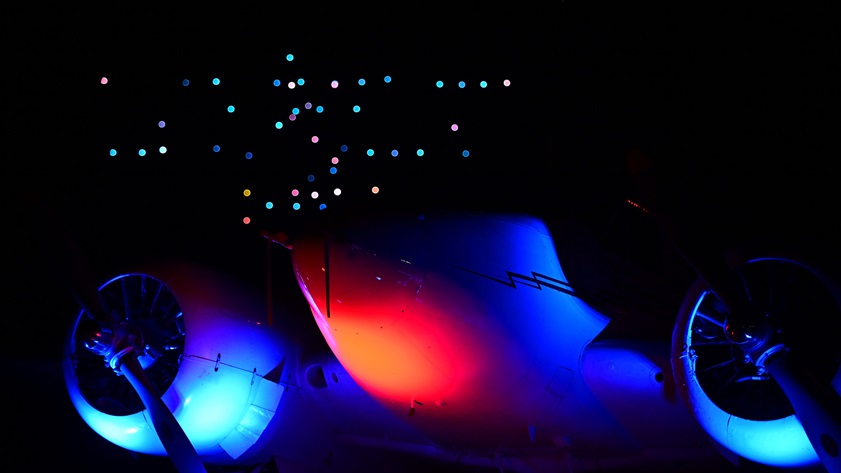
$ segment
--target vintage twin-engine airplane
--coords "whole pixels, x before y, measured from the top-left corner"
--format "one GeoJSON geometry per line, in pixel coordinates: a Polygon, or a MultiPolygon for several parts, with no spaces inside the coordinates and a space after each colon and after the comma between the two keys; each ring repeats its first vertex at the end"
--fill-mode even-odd
{"type": "MultiPolygon", "coordinates": [[[[839,416],[839,347],[831,333],[811,322],[838,316],[840,298],[829,276],[798,259],[771,252],[729,260],[729,266],[708,257],[660,211],[662,225],[700,276],[688,289],[665,338],[635,317],[632,307],[612,305],[605,294],[569,282],[564,258],[574,255],[561,224],[526,214],[454,211],[361,220],[322,231],[262,234],[274,246],[287,248],[294,276],[323,339],[295,314],[281,314],[280,303],[206,266],[180,262],[146,264],[95,284],[80,259],[69,260],[72,287],[82,307],[67,341],[63,369],[71,401],[88,426],[115,445],[148,456],[169,456],[178,472],[227,471],[366,471],[458,468],[522,473],[608,471],[701,471],[727,466],[841,473],[839,416]]],[[[660,208],[629,208],[647,219],[660,208]]]]}

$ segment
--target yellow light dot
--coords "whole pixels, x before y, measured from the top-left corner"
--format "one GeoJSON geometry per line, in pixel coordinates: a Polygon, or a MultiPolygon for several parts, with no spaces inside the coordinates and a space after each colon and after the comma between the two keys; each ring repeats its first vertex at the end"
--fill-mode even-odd
{"type": "Polygon", "coordinates": [[[243,195],[247,197],[251,195],[251,193],[250,189],[246,189],[243,191],[243,195]]]}

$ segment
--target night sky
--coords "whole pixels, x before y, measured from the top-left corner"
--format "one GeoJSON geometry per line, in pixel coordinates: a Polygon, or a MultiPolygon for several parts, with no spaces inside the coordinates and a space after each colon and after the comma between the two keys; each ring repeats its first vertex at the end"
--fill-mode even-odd
{"type": "Polygon", "coordinates": [[[360,7],[214,10],[206,17],[186,8],[129,10],[114,6],[105,11],[67,5],[39,11],[15,10],[3,45],[7,99],[3,161],[6,247],[10,257],[4,355],[14,360],[14,402],[3,409],[12,416],[12,457],[36,468],[91,466],[93,452],[108,451],[100,463],[129,468],[131,455],[110,450],[71,410],[57,366],[61,340],[75,311],[74,299],[51,274],[38,235],[57,244],[70,236],[90,257],[95,271],[149,256],[178,255],[215,262],[256,284],[265,278],[263,230],[292,232],[371,214],[453,208],[525,211],[546,218],[570,214],[602,229],[617,204],[639,196],[626,162],[630,150],[644,151],[655,163],[677,218],[685,224],[694,210],[709,219],[697,229],[715,240],[745,233],[790,235],[833,251],[830,234],[838,202],[839,43],[836,12],[797,7],[659,8],[638,6],[585,8],[574,2],[559,2],[549,11],[512,4],[487,13],[485,3],[461,8],[396,6],[373,16],[360,7]]]}

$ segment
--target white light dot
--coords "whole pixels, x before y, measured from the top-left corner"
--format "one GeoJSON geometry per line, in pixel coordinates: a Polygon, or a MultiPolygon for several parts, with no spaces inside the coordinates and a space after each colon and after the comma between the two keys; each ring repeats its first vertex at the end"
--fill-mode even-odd
{"type": "Polygon", "coordinates": [[[314,191],[311,193],[311,197],[314,199],[317,199],[319,195],[318,192],[314,191]]]}

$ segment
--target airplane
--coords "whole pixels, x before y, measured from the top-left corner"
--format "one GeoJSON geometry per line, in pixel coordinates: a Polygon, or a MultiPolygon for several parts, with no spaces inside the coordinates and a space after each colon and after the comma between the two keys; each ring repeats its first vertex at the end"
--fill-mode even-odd
{"type": "Polygon", "coordinates": [[[264,293],[209,265],[169,259],[144,263],[104,277],[94,274],[78,248],[47,245],[50,257],[79,303],[62,355],[63,374],[73,407],[92,430],[115,445],[143,457],[168,458],[177,472],[338,471],[498,471],[522,473],[652,471],[792,471],[837,473],[839,469],[839,348],[832,331],[818,324],[837,315],[841,301],[831,267],[807,258],[808,248],[793,256],[756,246],[726,256],[709,230],[685,227],[642,154],[628,154],[642,198],[620,202],[633,228],[657,228],[685,264],[672,282],[685,286],[676,313],[668,320],[646,302],[651,282],[641,271],[624,276],[619,260],[598,260],[575,222],[510,211],[430,209],[427,213],[383,212],[290,231],[263,230],[259,236],[274,253],[267,263],[283,258],[297,291],[297,300],[273,300],[271,277],[264,293]],[[608,268],[616,281],[609,287],[591,283],[586,272],[608,268]]]}

